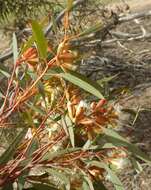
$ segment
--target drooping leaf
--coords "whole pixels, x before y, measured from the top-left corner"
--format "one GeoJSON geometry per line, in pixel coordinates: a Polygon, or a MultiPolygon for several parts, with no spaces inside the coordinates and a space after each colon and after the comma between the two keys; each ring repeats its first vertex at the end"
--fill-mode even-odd
{"type": "Polygon", "coordinates": [[[87,187],[86,183],[84,187],[86,189],[84,190],[88,190],[88,186],[89,187],[89,190],[94,190],[93,183],[89,177],[85,175],[84,174],[84,179],[87,183],[88,185],[87,187]]]}
{"type": "Polygon", "coordinates": [[[104,77],[103,79],[97,80],[97,83],[102,87],[104,83],[107,83],[114,79],[119,75],[117,74],[109,77],[104,77]]]}
{"type": "Polygon", "coordinates": [[[60,69],[56,68],[54,69],[48,70],[48,71],[43,78],[45,80],[47,80],[54,75],[59,74],[58,76],[60,76],[67,80],[68,81],[76,85],[82,89],[99,98],[104,98],[104,97],[101,92],[102,90],[102,89],[99,84],[96,83],[98,82],[92,81],[86,77],[82,75],[81,74],[74,71],[68,70],[69,71],[65,73],[60,69]]]}
{"type": "Polygon", "coordinates": [[[111,129],[105,128],[104,127],[104,132],[106,136],[107,141],[111,143],[116,146],[120,146],[118,145],[122,146],[127,147],[128,150],[136,157],[146,162],[150,165],[151,165],[151,158],[150,158],[144,153],[136,146],[133,144],[129,142],[128,141],[126,138],[124,138],[121,136],[116,132],[111,129]]]}
{"type": "Polygon", "coordinates": [[[42,161],[47,160],[52,160],[56,158],[64,155],[67,154],[81,150],[81,148],[67,148],[67,149],[56,151],[58,152],[50,152],[46,153],[42,159],[42,161]]]}
{"type": "Polygon", "coordinates": [[[41,24],[37,23],[39,22],[33,21],[31,22],[33,35],[35,41],[37,45],[38,50],[41,58],[44,59],[46,58],[47,54],[47,41],[44,35],[44,34],[41,24]]]}
{"type": "Polygon", "coordinates": [[[66,115],[65,120],[66,125],[68,130],[69,135],[72,147],[75,147],[74,132],[74,126],[69,117],[66,115]]]}
{"type": "Polygon", "coordinates": [[[47,184],[37,183],[32,183],[33,188],[27,188],[27,190],[60,190],[56,187],[54,187],[52,186],[47,184]]]}
{"type": "Polygon", "coordinates": [[[21,50],[20,54],[23,54],[27,49],[31,47],[34,42],[34,37],[32,35],[28,40],[23,46],[21,50]]]}
{"type": "Polygon", "coordinates": [[[95,190],[107,190],[107,189],[101,181],[95,181],[93,184],[95,190]]]}
{"type": "Polygon", "coordinates": [[[134,168],[138,174],[139,173],[142,172],[143,169],[141,165],[135,158],[131,157],[130,159],[134,168]]]}
{"type": "Polygon", "coordinates": [[[13,190],[14,188],[13,189],[13,184],[9,182],[7,183],[3,186],[1,190],[13,190]]]}
{"type": "Polygon", "coordinates": [[[67,176],[65,172],[61,172],[55,169],[49,168],[50,169],[45,169],[45,171],[47,171],[50,175],[55,177],[57,179],[62,183],[65,185],[69,185],[70,183],[69,177],[67,176]]]}
{"type": "Polygon", "coordinates": [[[16,64],[16,61],[18,57],[18,50],[17,39],[15,33],[13,33],[13,52],[14,64],[16,64]]]}
{"type": "Polygon", "coordinates": [[[95,166],[100,168],[104,168],[107,172],[109,176],[110,181],[112,182],[116,190],[124,190],[124,188],[121,182],[114,172],[108,167],[108,165],[103,162],[99,161],[101,162],[97,161],[92,161],[91,163],[90,161],[90,166],[95,166]]]}
{"type": "Polygon", "coordinates": [[[23,190],[24,189],[25,181],[26,183],[26,178],[29,173],[29,169],[28,169],[23,172],[22,173],[18,178],[18,190],[23,190]]]}
{"type": "Polygon", "coordinates": [[[57,31],[57,24],[53,13],[51,18],[53,29],[53,30],[55,33],[56,35],[57,31]]]}
{"type": "Polygon", "coordinates": [[[72,83],[76,85],[86,91],[90,93],[99,98],[104,98],[102,94],[101,93],[101,87],[94,81],[92,81],[86,77],[74,71],[70,71],[66,73],[60,73],[60,76],[72,83]]]}
{"type": "Polygon", "coordinates": [[[79,34],[78,37],[80,37],[91,34],[92,33],[96,32],[102,28],[103,27],[103,23],[101,22],[99,23],[98,23],[86,29],[79,34]]]}
{"type": "Polygon", "coordinates": [[[4,164],[8,162],[13,156],[15,153],[15,151],[17,147],[20,143],[26,134],[26,133],[28,129],[26,128],[24,128],[18,135],[10,145],[7,149],[0,157],[0,164],[4,164]]]}
{"type": "Polygon", "coordinates": [[[90,190],[90,188],[87,182],[84,180],[82,185],[82,189],[85,190],[90,190]]]}
{"type": "Polygon", "coordinates": [[[0,91],[0,99],[2,98],[6,98],[5,97],[0,91]]]}
{"type": "Polygon", "coordinates": [[[5,68],[0,68],[0,73],[2,73],[5,77],[9,78],[10,76],[10,74],[5,70],[3,69],[5,68]]]}

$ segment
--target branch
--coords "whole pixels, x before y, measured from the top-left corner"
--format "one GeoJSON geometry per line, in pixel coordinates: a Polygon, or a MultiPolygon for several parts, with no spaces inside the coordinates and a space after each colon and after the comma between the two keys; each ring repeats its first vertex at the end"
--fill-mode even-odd
{"type": "Polygon", "coordinates": [[[147,11],[145,11],[138,13],[130,14],[126,16],[120,17],[119,19],[119,23],[127,22],[135,19],[142,18],[146,17],[151,16],[151,10],[147,11]]]}

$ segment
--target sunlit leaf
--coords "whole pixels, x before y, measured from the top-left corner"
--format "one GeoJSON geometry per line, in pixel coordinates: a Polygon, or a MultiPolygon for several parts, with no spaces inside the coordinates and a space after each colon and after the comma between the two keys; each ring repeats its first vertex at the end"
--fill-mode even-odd
{"type": "Polygon", "coordinates": [[[106,83],[107,83],[114,79],[119,75],[117,73],[116,75],[108,77],[104,77],[103,79],[97,80],[97,83],[102,87],[103,84],[106,83]]]}
{"type": "Polygon", "coordinates": [[[130,152],[134,154],[133,155],[146,162],[150,165],[151,165],[151,158],[150,158],[144,153],[136,146],[135,145],[130,143],[126,138],[124,138],[121,136],[116,132],[111,129],[104,128],[104,133],[106,134],[106,138],[108,142],[112,143],[113,145],[118,146],[120,145],[121,146],[127,147],[130,152]]]}
{"type": "Polygon", "coordinates": [[[131,157],[130,159],[134,168],[135,168],[136,172],[138,173],[142,172],[143,169],[141,165],[135,158],[131,157]]]}
{"type": "Polygon", "coordinates": [[[58,152],[50,152],[46,153],[42,159],[42,161],[47,160],[52,160],[56,158],[64,155],[70,153],[75,152],[81,150],[81,148],[67,148],[67,149],[56,151],[58,152]]]}
{"type": "Polygon", "coordinates": [[[75,145],[74,134],[74,128],[73,124],[68,116],[66,114],[65,121],[68,131],[69,135],[72,147],[76,146],[75,145]]]}
{"type": "Polygon", "coordinates": [[[98,23],[92,26],[87,29],[86,29],[79,34],[78,36],[80,37],[91,34],[92,33],[96,32],[102,28],[103,27],[103,23],[101,22],[99,23],[98,23]]]}
{"type": "Polygon", "coordinates": [[[18,57],[18,52],[17,39],[15,33],[13,33],[13,52],[14,64],[16,64],[16,61],[18,57]]]}
{"type": "Polygon", "coordinates": [[[93,183],[89,177],[85,175],[84,178],[85,182],[86,181],[88,185],[87,187],[85,183],[85,188],[84,186],[85,190],[89,190],[87,188],[88,188],[89,185],[89,189],[90,190],[94,190],[93,183]]]}
{"type": "Polygon", "coordinates": [[[37,45],[38,50],[41,58],[45,59],[47,55],[47,41],[44,35],[44,34],[41,24],[37,23],[39,22],[33,21],[30,23],[32,24],[32,28],[34,39],[37,45]]]}
{"type": "Polygon", "coordinates": [[[112,182],[116,190],[124,190],[124,188],[121,182],[114,172],[108,167],[108,165],[103,162],[96,161],[92,161],[91,163],[90,161],[90,166],[95,166],[100,168],[104,168],[108,173],[110,181],[112,182]]]}
{"type": "Polygon", "coordinates": [[[84,90],[90,93],[99,98],[104,98],[102,94],[101,93],[101,89],[99,85],[94,81],[92,81],[86,77],[78,73],[73,71],[70,71],[66,73],[60,73],[60,76],[74,84],[78,86],[84,90]]]}
{"type": "Polygon", "coordinates": [[[54,187],[52,186],[47,184],[37,183],[32,183],[33,188],[29,187],[31,188],[27,188],[27,190],[60,190],[56,187],[54,187]]]}
{"type": "Polygon", "coordinates": [[[96,83],[98,82],[92,81],[86,77],[82,75],[81,74],[74,71],[68,70],[68,72],[66,72],[66,73],[62,71],[63,70],[56,68],[58,69],[54,69],[48,70],[48,71],[45,76],[44,79],[45,80],[47,80],[54,75],[59,74],[59,76],[60,76],[72,83],[76,85],[82,89],[90,93],[99,98],[104,98],[104,97],[101,92],[102,90],[102,89],[99,84],[96,83]]]}
{"type": "Polygon", "coordinates": [[[50,175],[55,177],[56,178],[62,183],[66,185],[70,184],[69,177],[67,177],[67,175],[63,172],[61,172],[55,169],[49,168],[48,170],[46,167],[45,171],[47,171],[50,175]]]}
{"type": "Polygon", "coordinates": [[[28,40],[23,46],[21,50],[20,54],[23,54],[27,49],[31,47],[34,42],[34,37],[32,35],[28,40]]]}

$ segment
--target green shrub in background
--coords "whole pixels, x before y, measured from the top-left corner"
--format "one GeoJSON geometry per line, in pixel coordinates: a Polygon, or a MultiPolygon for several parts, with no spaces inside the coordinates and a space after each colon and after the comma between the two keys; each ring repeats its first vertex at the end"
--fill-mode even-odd
{"type": "Polygon", "coordinates": [[[30,19],[34,19],[43,14],[44,12],[45,14],[50,12],[50,10],[55,9],[53,8],[58,9],[60,5],[60,4],[55,1],[51,0],[0,0],[0,18],[1,22],[4,21],[9,20],[13,18],[15,20],[15,24],[17,24],[20,28],[23,27],[28,20],[30,17],[30,19]]]}

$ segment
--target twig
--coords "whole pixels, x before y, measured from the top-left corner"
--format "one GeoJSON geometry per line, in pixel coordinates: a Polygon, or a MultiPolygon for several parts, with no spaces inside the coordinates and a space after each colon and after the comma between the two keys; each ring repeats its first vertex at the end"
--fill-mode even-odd
{"type": "Polygon", "coordinates": [[[128,22],[135,19],[142,18],[146,17],[151,16],[151,10],[147,11],[145,11],[138,13],[130,14],[126,16],[120,17],[119,19],[119,23],[128,22]]]}

